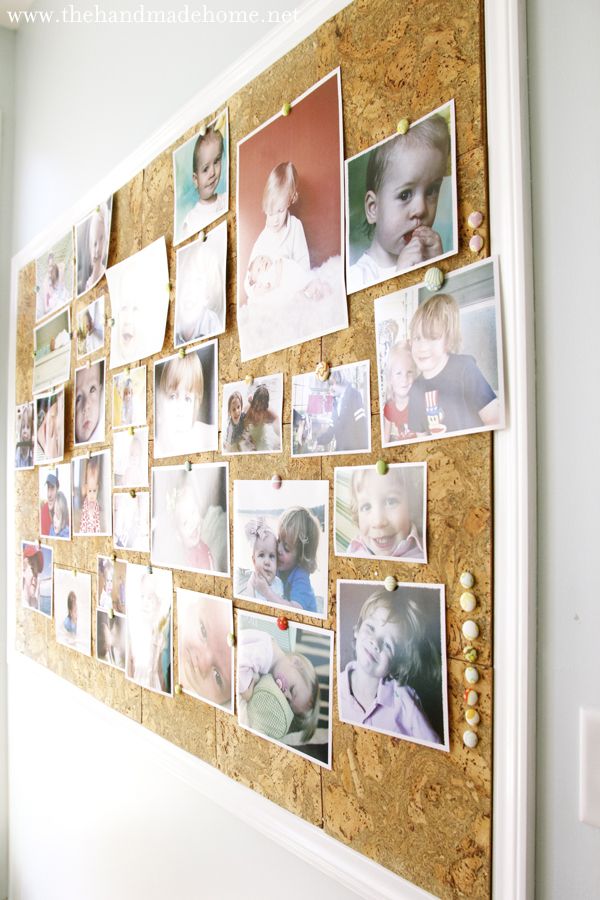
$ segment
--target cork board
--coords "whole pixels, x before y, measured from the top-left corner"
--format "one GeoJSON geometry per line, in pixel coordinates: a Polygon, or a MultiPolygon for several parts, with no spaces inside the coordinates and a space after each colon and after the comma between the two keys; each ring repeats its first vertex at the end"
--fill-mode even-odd
{"type": "MultiPolygon", "coordinates": [[[[20,607],[20,564],[16,565],[16,648],[116,709],[396,873],[442,898],[491,896],[492,631],[492,438],[486,433],[381,451],[373,299],[421,280],[421,269],[349,297],[349,329],[240,365],[236,322],[236,237],[234,212],[228,218],[227,332],[219,338],[220,409],[223,384],[253,374],[285,373],[282,455],[228,457],[230,492],[235,479],[269,479],[275,470],[284,478],[332,479],[336,457],[290,458],[291,375],[312,370],[321,358],[335,365],[366,359],[371,360],[372,454],[344,457],[343,465],[367,465],[382,457],[390,461],[428,461],[428,565],[411,565],[329,557],[329,619],[304,621],[335,630],[336,579],[377,579],[393,572],[402,581],[442,583],[446,586],[450,745],[448,754],[338,722],[336,703],[332,704],[333,766],[331,772],[239,728],[235,718],[187,696],[162,697],[126,681],[123,674],[55,643],[53,622],[20,607]],[[477,749],[463,748],[464,690],[459,575],[468,568],[476,577],[481,722],[477,749]]],[[[228,100],[232,152],[239,140],[337,66],[341,67],[345,157],[349,157],[391,134],[401,116],[418,119],[452,97],[456,104],[459,220],[459,254],[445,261],[444,269],[456,269],[474,260],[468,248],[467,216],[473,208],[484,212],[484,246],[488,246],[482,0],[462,0],[460,6],[440,0],[408,0],[401,8],[384,0],[357,0],[228,100]]],[[[171,302],[163,355],[173,352],[174,279],[172,151],[197,130],[198,122],[115,194],[109,265],[113,265],[165,234],[171,275],[171,302]]],[[[21,270],[18,284],[16,404],[31,399],[32,370],[31,345],[35,314],[35,263],[21,270]]],[[[97,554],[112,554],[111,538],[89,537],[69,542],[54,542],[54,564],[92,573],[92,603],[97,603],[97,554]]],[[[20,561],[20,540],[37,538],[38,472],[16,472],[15,553],[20,561]]],[[[232,598],[232,580],[174,570],[174,585],[232,598]]],[[[73,303],[73,314],[107,290],[104,278],[92,291],[73,303]]],[[[67,415],[65,461],[73,455],[72,415],[67,415]]],[[[235,154],[230,155],[230,209],[235,210],[235,154]]],[[[72,410],[73,373],[77,362],[73,353],[71,381],[66,387],[66,411],[72,410]]],[[[146,554],[123,551],[120,556],[134,563],[149,563],[146,554]]],[[[106,446],[111,446],[111,397],[107,392],[106,446]]],[[[152,381],[147,378],[148,422],[152,436],[152,381]]],[[[251,602],[235,601],[236,608],[265,612],[251,602]]],[[[193,461],[220,461],[219,453],[205,453],[193,461]]],[[[207,110],[203,121],[209,122],[219,110],[207,110]]],[[[174,681],[179,680],[175,653],[174,681]]],[[[96,639],[93,616],[92,653],[96,639]]]]}

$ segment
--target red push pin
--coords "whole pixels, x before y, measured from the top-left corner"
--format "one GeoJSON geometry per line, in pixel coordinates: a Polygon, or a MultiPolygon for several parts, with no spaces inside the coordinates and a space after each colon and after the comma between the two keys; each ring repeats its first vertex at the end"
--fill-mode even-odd
{"type": "Polygon", "coordinates": [[[288,630],[288,621],[286,617],[282,616],[280,616],[277,620],[277,625],[279,629],[283,631],[288,630]]]}

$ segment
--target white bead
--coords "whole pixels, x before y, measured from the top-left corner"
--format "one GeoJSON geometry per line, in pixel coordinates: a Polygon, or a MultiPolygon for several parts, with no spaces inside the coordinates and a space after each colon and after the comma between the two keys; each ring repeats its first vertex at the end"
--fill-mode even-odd
{"type": "Polygon", "coordinates": [[[479,636],[479,628],[476,622],[472,620],[466,620],[462,626],[462,632],[465,637],[469,640],[473,640],[479,636]]]}
{"type": "Polygon", "coordinates": [[[471,749],[476,747],[478,743],[478,737],[476,733],[470,730],[466,730],[463,734],[463,742],[465,746],[471,749]]]}
{"type": "Polygon", "coordinates": [[[475,596],[472,592],[467,590],[462,593],[460,599],[460,603],[462,610],[468,613],[472,612],[475,609],[477,601],[475,596]]]}

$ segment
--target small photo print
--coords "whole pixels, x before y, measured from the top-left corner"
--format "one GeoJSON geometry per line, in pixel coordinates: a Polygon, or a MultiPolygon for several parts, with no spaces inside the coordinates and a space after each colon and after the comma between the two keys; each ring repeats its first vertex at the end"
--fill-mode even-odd
{"type": "Polygon", "coordinates": [[[74,445],[79,446],[94,443],[102,443],[105,439],[105,359],[101,359],[95,362],[79,368],[75,370],[74,409],[74,445]]]}
{"type": "Polygon", "coordinates": [[[233,713],[233,691],[234,687],[233,668],[234,651],[228,642],[229,635],[233,633],[233,606],[231,600],[184,589],[177,588],[177,601],[178,655],[179,677],[183,692],[204,701],[229,713],[233,713]]]}
{"type": "Polygon", "coordinates": [[[40,531],[41,535],[63,540],[71,540],[71,464],[67,462],[63,464],[39,467],[39,493],[40,531]]]}
{"type": "Polygon", "coordinates": [[[113,196],[103,202],[91,213],[76,225],[76,256],[77,278],[77,298],[94,287],[100,280],[105,273],[108,259],[113,196]]]}
{"type": "Polygon", "coordinates": [[[97,561],[98,591],[97,604],[98,608],[107,611],[111,610],[122,615],[126,615],[126,573],[127,565],[126,561],[118,559],[98,555],[97,561]]]}
{"type": "Polygon", "coordinates": [[[385,589],[383,582],[339,580],[337,584],[338,660],[338,695],[340,719],[344,722],[449,752],[445,607],[444,585],[401,583],[391,592],[385,589]]]}
{"type": "Polygon", "coordinates": [[[441,291],[432,293],[423,284],[387,295],[375,301],[375,317],[381,417],[382,445],[388,446],[504,428],[504,401],[498,268],[496,258],[491,258],[448,274],[441,291]]]}
{"type": "Polygon", "coordinates": [[[105,337],[105,295],[102,296],[77,312],[76,325],[77,358],[81,359],[103,348],[105,337]]]}
{"type": "Polygon", "coordinates": [[[65,414],[64,389],[60,387],[58,391],[36,397],[35,403],[36,411],[35,424],[36,422],[34,461],[35,465],[62,461],[64,453],[64,424],[65,414]]]}
{"type": "Polygon", "coordinates": [[[112,534],[111,499],[111,453],[109,449],[84,456],[74,457],[72,461],[73,493],[73,535],[82,535],[107,536],[112,534]]]}
{"type": "Polygon", "coordinates": [[[152,547],[151,556],[153,564],[195,572],[230,577],[228,486],[227,463],[195,464],[188,469],[184,466],[172,466],[156,467],[152,468],[152,547]]]}
{"type": "Polygon", "coordinates": [[[177,250],[177,266],[174,346],[179,347],[220,334],[225,330],[226,304],[227,223],[223,222],[209,232],[204,239],[201,238],[177,250]]]}
{"type": "Polygon", "coordinates": [[[237,687],[238,721],[242,727],[325,768],[331,768],[331,699],[333,664],[333,632],[292,622],[284,632],[278,628],[276,618],[238,611],[237,654],[237,687]]]}
{"type": "Polygon", "coordinates": [[[37,394],[49,390],[68,381],[70,377],[71,346],[70,309],[67,307],[34,329],[33,393],[37,394]]]}
{"type": "Polygon", "coordinates": [[[150,518],[150,500],[149,491],[135,491],[133,496],[129,493],[113,493],[114,534],[114,547],[148,553],[150,548],[149,522],[150,518]]]}
{"type": "Polygon", "coordinates": [[[56,641],[90,657],[91,655],[91,575],[69,569],[54,567],[54,593],[56,641]]]}
{"type": "Polygon", "coordinates": [[[125,671],[126,653],[127,621],[125,617],[117,614],[111,617],[108,612],[101,609],[96,609],[96,654],[98,659],[108,665],[121,671],[125,671]]]}
{"type": "Polygon", "coordinates": [[[258,377],[249,385],[241,381],[223,385],[222,429],[222,451],[224,455],[240,453],[280,453],[282,449],[283,374],[277,374],[268,376],[258,377]]]}
{"type": "Polygon", "coordinates": [[[37,610],[48,617],[52,618],[53,568],[53,551],[51,547],[35,542],[21,541],[22,557],[22,604],[24,608],[37,610]]]}
{"type": "Polygon", "coordinates": [[[34,407],[34,402],[32,401],[19,405],[16,408],[15,443],[15,469],[32,469],[34,466],[34,432],[35,428],[34,407]]]}
{"type": "Polygon", "coordinates": [[[197,233],[227,212],[229,208],[229,136],[228,111],[225,107],[217,117],[173,152],[174,188],[174,246],[197,233]]]}
{"type": "Polygon", "coordinates": [[[285,480],[277,491],[271,481],[234,481],[234,597],[280,608],[291,607],[318,618],[326,618],[328,587],[328,533],[329,481],[285,480]]]}
{"type": "Polygon", "coordinates": [[[320,381],[314,373],[294,376],[292,380],[292,456],[312,456],[371,452],[370,377],[370,362],[366,361],[332,368],[327,381],[320,381]]]}
{"type": "Polygon", "coordinates": [[[165,240],[163,236],[138,252],[108,269],[106,273],[111,305],[113,323],[111,331],[110,369],[133,363],[160,352],[163,346],[169,303],[169,274],[165,240]]]}
{"type": "Polygon", "coordinates": [[[217,403],[218,381],[217,366],[218,362],[217,341],[214,340],[186,352],[184,356],[177,354],[154,363],[154,459],[213,451],[218,448],[218,422],[217,403]]]}
{"type": "Polygon", "coordinates": [[[334,473],[334,524],[335,555],[417,563],[427,563],[426,536],[426,463],[390,464],[385,475],[380,475],[375,466],[335,468],[334,473]]]}
{"type": "Polygon", "coordinates": [[[167,570],[154,569],[148,573],[148,567],[143,565],[127,564],[127,593],[128,597],[126,667],[127,678],[143,687],[161,694],[172,695],[172,596],[173,592],[172,573],[167,570]]]}
{"type": "Polygon", "coordinates": [[[135,368],[127,369],[113,377],[113,428],[146,426],[147,418],[146,393],[146,366],[140,366],[135,368]]]}
{"type": "Polygon", "coordinates": [[[50,314],[59,310],[73,299],[74,275],[74,252],[73,231],[72,229],[46,252],[36,259],[36,322],[50,314]]]}
{"type": "Polygon", "coordinates": [[[454,101],[450,101],[412,124],[406,134],[395,134],[346,161],[346,239],[347,243],[346,256],[348,294],[387,280],[398,275],[457,253],[458,244],[456,172],[456,149],[454,101]]]}
{"type": "Polygon", "coordinates": [[[114,477],[113,481],[114,487],[126,488],[149,487],[148,472],[148,437],[149,429],[145,427],[134,429],[132,434],[128,431],[116,432],[113,436],[114,470],[114,477]]]}

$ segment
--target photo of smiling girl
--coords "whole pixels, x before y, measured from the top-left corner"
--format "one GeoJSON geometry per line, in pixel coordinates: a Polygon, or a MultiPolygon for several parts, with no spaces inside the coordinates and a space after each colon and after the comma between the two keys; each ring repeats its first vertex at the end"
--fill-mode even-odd
{"type": "Polygon", "coordinates": [[[103,442],[105,438],[105,397],[104,393],[105,379],[105,358],[90,365],[76,369],[75,374],[74,407],[74,446],[103,442]]]}
{"type": "Polygon", "coordinates": [[[104,274],[106,269],[108,258],[112,211],[112,197],[98,205],[95,210],[76,225],[76,261],[77,283],[77,298],[88,291],[98,283],[104,274]]]}
{"type": "Polygon", "coordinates": [[[233,713],[233,647],[228,644],[228,636],[233,633],[233,606],[230,600],[189,590],[177,588],[178,663],[180,683],[184,692],[229,713],[233,713]]]}

